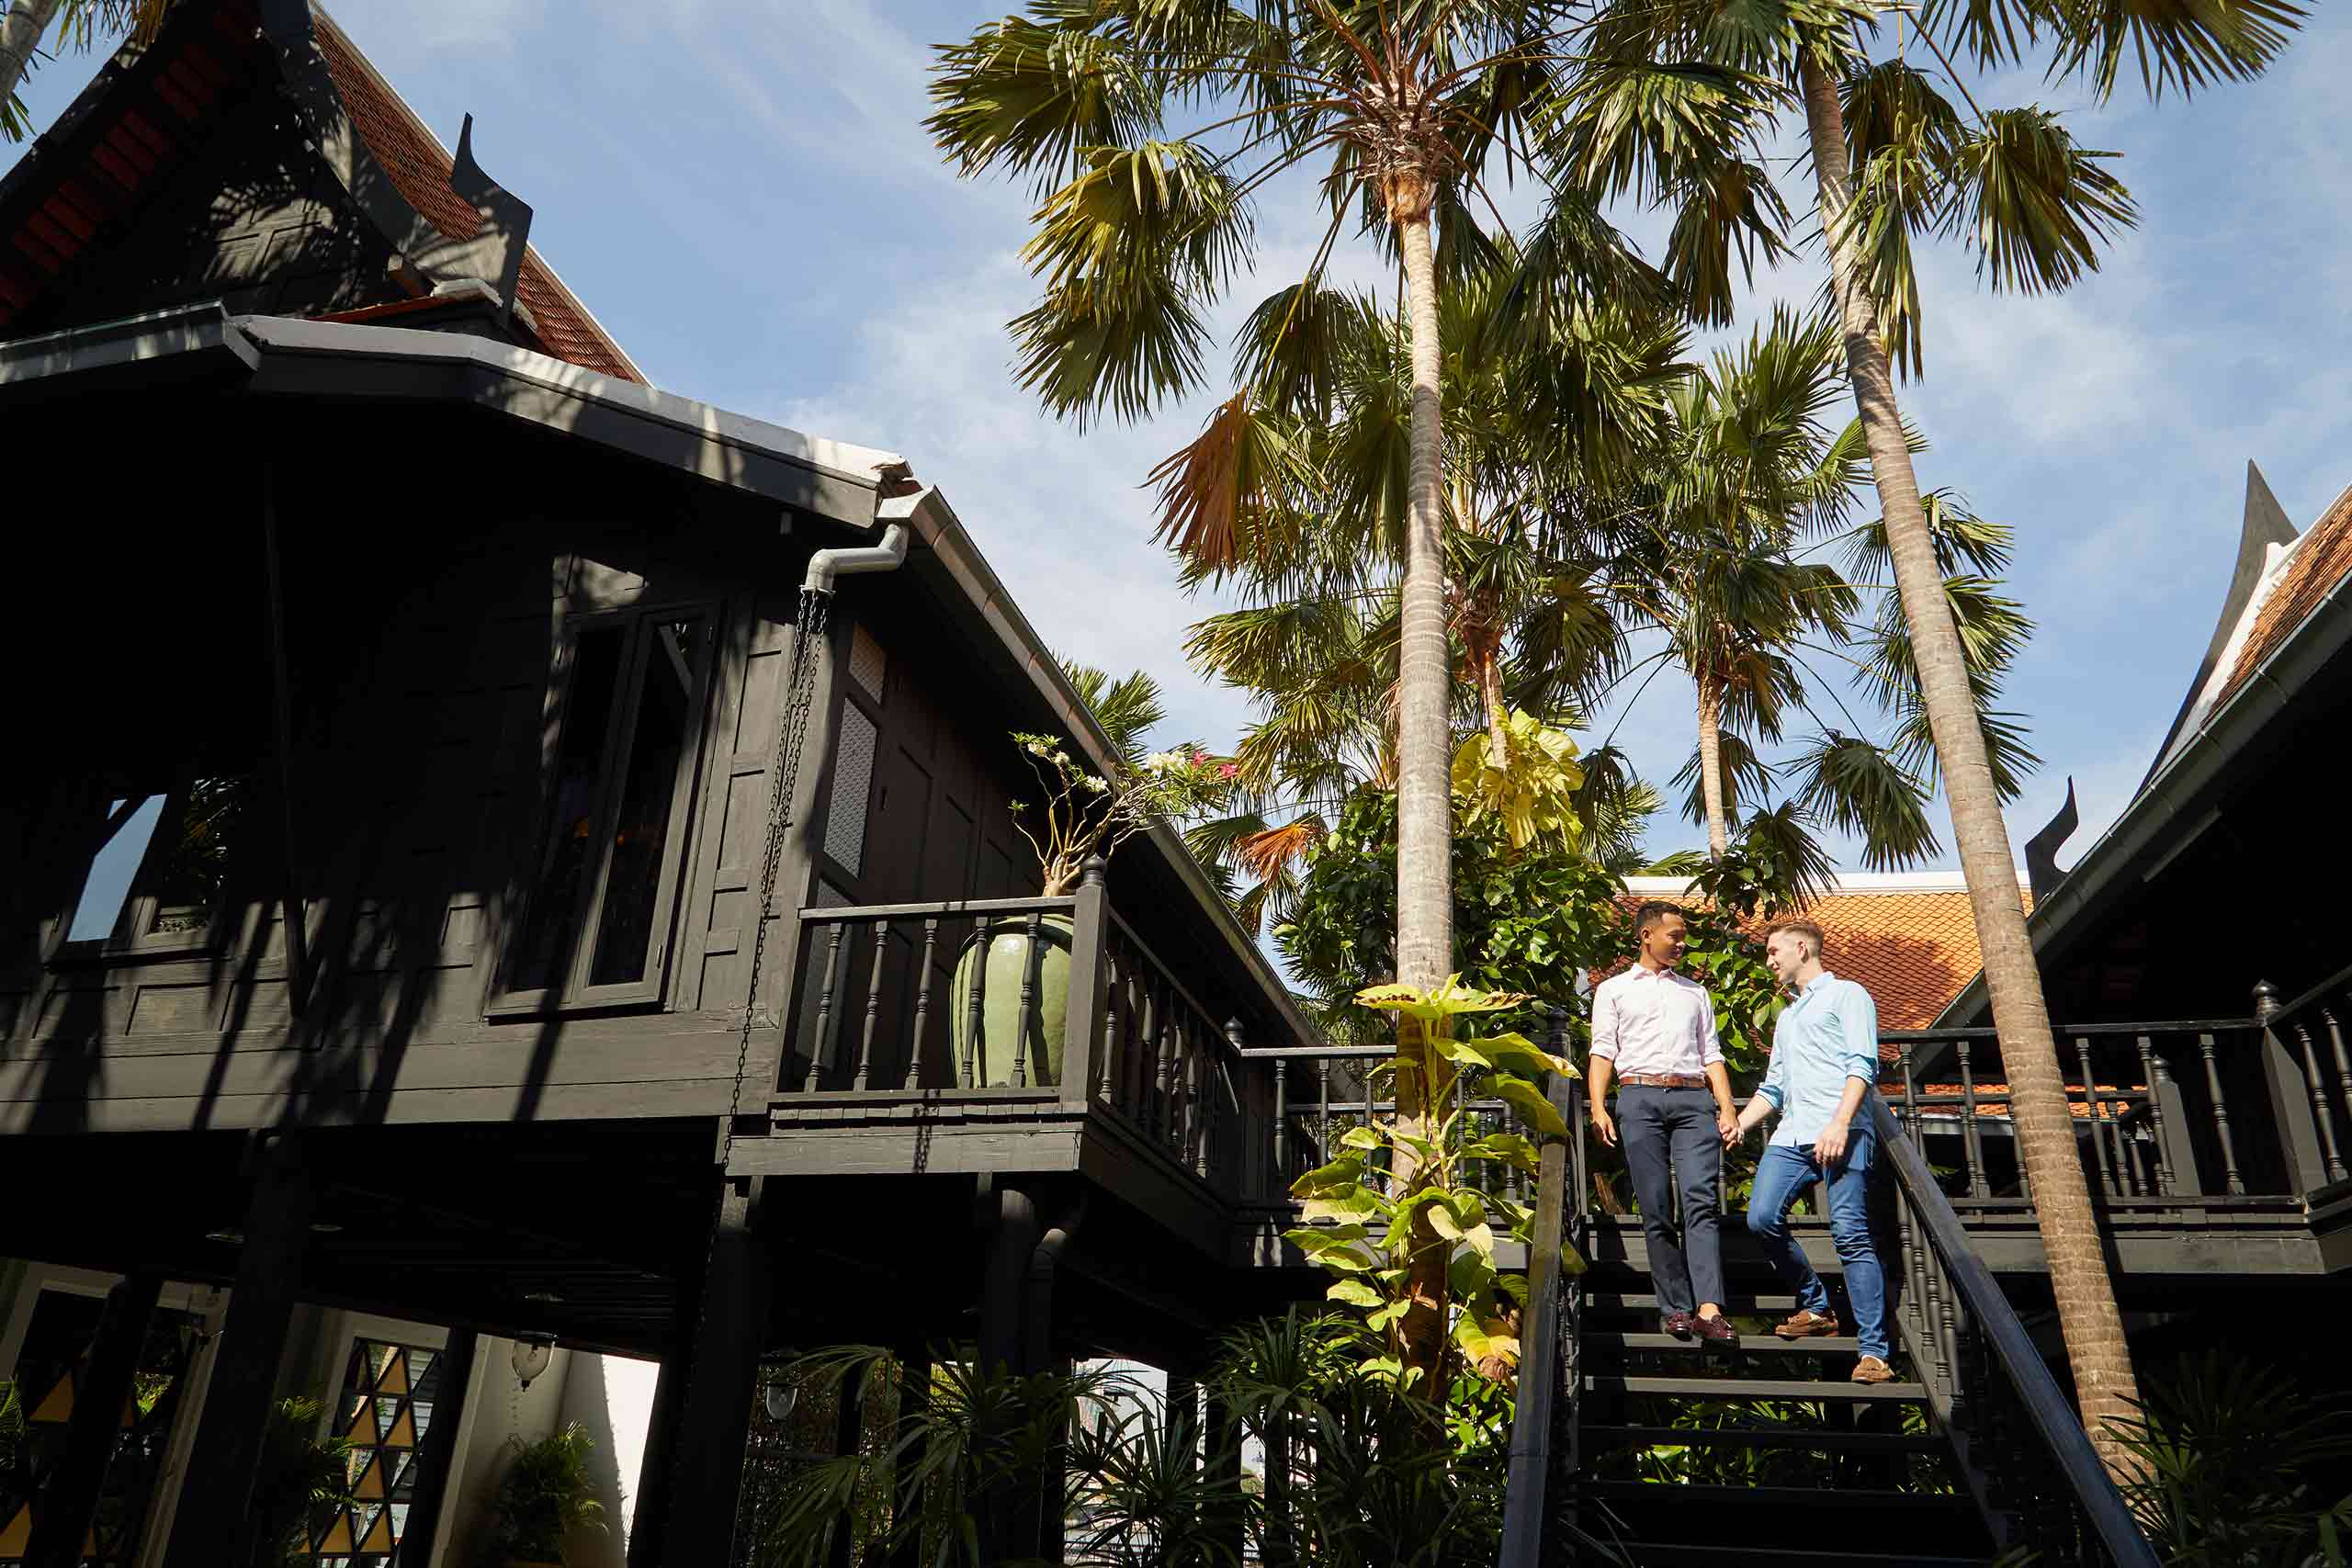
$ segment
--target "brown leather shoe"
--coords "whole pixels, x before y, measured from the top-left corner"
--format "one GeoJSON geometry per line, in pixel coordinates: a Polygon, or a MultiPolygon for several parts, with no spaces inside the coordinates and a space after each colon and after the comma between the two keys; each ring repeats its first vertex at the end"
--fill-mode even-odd
{"type": "Polygon", "coordinates": [[[1689,1340],[1693,1331],[1695,1321],[1691,1314],[1679,1312],[1665,1314],[1661,1320],[1661,1328],[1663,1332],[1678,1339],[1689,1340]]]}
{"type": "Polygon", "coordinates": [[[1727,1318],[1721,1315],[1712,1316],[1699,1315],[1692,1318],[1692,1331],[1700,1340],[1717,1345],[1730,1346],[1737,1343],[1737,1333],[1727,1318]]]}
{"type": "Polygon", "coordinates": [[[1808,1309],[1799,1311],[1775,1325],[1774,1334],[1786,1341],[1815,1337],[1835,1337],[1838,1332],[1838,1323],[1836,1315],[1814,1313],[1808,1309]]]}
{"type": "Polygon", "coordinates": [[[1876,1356],[1865,1355],[1860,1357],[1851,1375],[1851,1380],[1857,1383],[1872,1384],[1884,1383],[1894,1380],[1894,1372],[1885,1361],[1876,1356]]]}

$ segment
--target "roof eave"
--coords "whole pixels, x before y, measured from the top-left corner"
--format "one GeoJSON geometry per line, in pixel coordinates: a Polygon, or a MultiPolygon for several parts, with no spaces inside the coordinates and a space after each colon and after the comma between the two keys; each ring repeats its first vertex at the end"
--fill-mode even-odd
{"type": "MultiPolygon", "coordinates": [[[[2209,795],[2231,773],[2265,729],[2283,714],[2304,685],[2352,646],[2352,596],[2344,579],[2334,584],[2278,649],[2259,666],[2222,707],[2188,739],[2070,871],[2060,887],[2034,908],[2027,922],[2038,965],[2062,955],[2076,926],[2109,904],[2177,845],[2165,833],[2177,819],[2209,804],[2209,795]]],[[[1981,970],[1936,1020],[1936,1028],[1976,1023],[1989,1010],[1989,998],[1981,970]]]]}

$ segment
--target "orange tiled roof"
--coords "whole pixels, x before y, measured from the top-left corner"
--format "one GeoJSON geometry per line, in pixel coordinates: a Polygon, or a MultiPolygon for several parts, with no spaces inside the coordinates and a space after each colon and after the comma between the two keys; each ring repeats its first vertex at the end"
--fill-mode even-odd
{"type": "Polygon", "coordinates": [[[2227,680],[2216,696],[2211,708],[2217,712],[2291,636],[2332,588],[2352,572],[2352,491],[2346,491],[2301,540],[2281,578],[2264,601],[2227,680]]]}
{"type": "MultiPolygon", "coordinates": [[[[388,85],[331,18],[313,6],[315,35],[336,90],[368,151],[412,209],[453,240],[469,239],[479,228],[479,215],[448,184],[452,162],[423,123],[388,85]]],[[[517,301],[527,310],[547,353],[586,369],[627,380],[642,382],[616,344],[595,323],[581,302],[554,276],[534,247],[526,249],[516,288],[517,301]]]]}
{"type": "MultiPolygon", "coordinates": [[[[1865,986],[1877,1004],[1882,1028],[1893,1030],[1926,1029],[1981,968],[1981,952],[1968,896],[1963,888],[1897,887],[1833,891],[1803,912],[1823,929],[1826,941],[1825,961],[1833,972],[1865,986]]],[[[1769,922],[1758,920],[1751,927],[1758,936],[1769,922]]],[[[2020,889],[2030,912],[2031,895],[2020,889]]],[[[1628,902],[1656,895],[1634,895],[1628,902]]],[[[1883,1053],[1893,1060],[1892,1046],[1883,1053]]]]}
{"type": "MultiPolygon", "coordinates": [[[[2003,1081],[1979,1081],[1973,1085],[1978,1117],[2006,1118],[2010,1112],[2008,1085],[2003,1081]]],[[[2099,1085],[2096,1087],[2101,1104],[2099,1120],[2116,1119],[2119,1113],[2115,1101],[2127,1093],[2138,1091],[2143,1086],[2099,1085]]],[[[1953,1083],[1915,1084],[1915,1093],[1919,1096],[1962,1096],[1963,1085],[1953,1083]]],[[[1940,1104],[1919,1108],[1922,1118],[1958,1119],[1965,1107],[1958,1105],[1940,1104]]],[[[1901,1107],[1900,1077],[1882,1078],[1880,1092],[1892,1107],[1901,1107]]],[[[2069,1098],[2069,1112],[2077,1120],[2091,1119],[2091,1106],[2087,1100],[2069,1098]]],[[[2079,1086],[2070,1086],[2069,1096],[2079,1093],[2079,1086]]]]}

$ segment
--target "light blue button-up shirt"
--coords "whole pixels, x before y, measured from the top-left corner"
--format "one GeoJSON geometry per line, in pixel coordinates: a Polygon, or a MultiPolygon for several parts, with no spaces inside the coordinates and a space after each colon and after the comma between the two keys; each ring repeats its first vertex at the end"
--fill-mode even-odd
{"type": "Polygon", "coordinates": [[[1758,1090],[1781,1115],[1770,1144],[1811,1147],[1835,1113],[1850,1077],[1874,1085],[1879,1068],[1876,1005],[1863,987],[1825,971],[1804,988],[1779,1018],[1768,1074],[1758,1090]]]}

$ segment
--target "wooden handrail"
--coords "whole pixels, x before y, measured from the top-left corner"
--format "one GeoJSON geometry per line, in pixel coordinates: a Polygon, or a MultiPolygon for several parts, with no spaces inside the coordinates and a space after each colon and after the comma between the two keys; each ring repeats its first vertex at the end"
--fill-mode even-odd
{"type": "Polygon", "coordinates": [[[1914,1238],[1933,1249],[1994,1361],[2017,1397],[2042,1452],[2110,1561],[2120,1568],[2160,1568],[2160,1560],[2140,1528],[2082,1426],[1988,1269],[1970,1246],[1958,1214],[1882,1099],[1869,1096],[1873,1130],[1912,1212],[1914,1238]]]}

